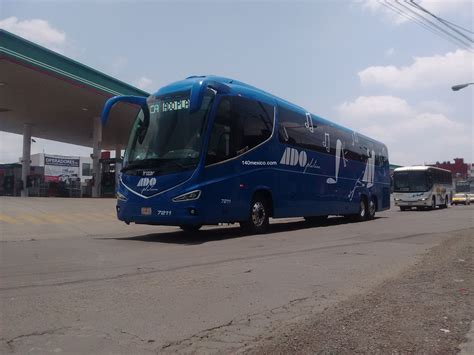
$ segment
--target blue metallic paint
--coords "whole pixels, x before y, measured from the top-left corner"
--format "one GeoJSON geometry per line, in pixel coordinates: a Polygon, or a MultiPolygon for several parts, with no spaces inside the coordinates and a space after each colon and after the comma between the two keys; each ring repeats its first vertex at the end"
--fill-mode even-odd
{"type": "MultiPolygon", "coordinates": [[[[317,152],[306,149],[295,148],[300,151],[305,150],[309,161],[316,160],[319,168],[304,169],[298,165],[294,166],[282,165],[280,161],[288,145],[280,143],[276,129],[278,118],[277,113],[273,134],[269,140],[253,149],[235,158],[205,167],[205,160],[214,114],[220,98],[225,95],[240,95],[276,106],[284,106],[302,112],[307,112],[299,107],[256,88],[234,80],[213,76],[191,77],[164,87],[155,93],[156,96],[190,89],[195,100],[199,100],[200,92],[209,86],[215,88],[217,93],[213,108],[210,113],[200,160],[195,170],[156,177],[158,190],[154,192],[137,192],[137,185],[141,176],[122,175],[118,190],[128,201],[117,201],[118,219],[127,222],[167,225],[202,224],[212,224],[246,220],[250,204],[254,192],[264,190],[272,195],[274,217],[289,217],[357,213],[361,196],[376,199],[378,211],[390,208],[389,193],[390,180],[388,164],[374,167],[375,173],[374,185],[370,189],[367,185],[353,188],[364,173],[366,162],[349,160],[346,167],[339,174],[339,178],[337,184],[326,184],[327,178],[335,175],[334,155],[317,152]],[[172,198],[197,189],[202,191],[201,197],[197,200],[185,202],[172,202],[172,198]],[[277,162],[266,166],[244,165],[246,161],[277,162]],[[141,207],[152,207],[152,216],[141,216],[141,207]],[[157,215],[158,211],[171,211],[171,215],[157,215]],[[194,216],[189,214],[189,208],[194,208],[198,213],[194,216]],[[351,190],[356,191],[350,200],[351,190]]],[[[322,122],[347,133],[352,131],[312,114],[314,122],[322,122]]],[[[109,103],[110,99],[104,108],[103,122],[107,121],[107,115],[112,105],[119,100],[109,103]]],[[[358,135],[378,148],[384,145],[360,134],[358,135]]],[[[143,99],[133,103],[143,104],[143,99]]]]}

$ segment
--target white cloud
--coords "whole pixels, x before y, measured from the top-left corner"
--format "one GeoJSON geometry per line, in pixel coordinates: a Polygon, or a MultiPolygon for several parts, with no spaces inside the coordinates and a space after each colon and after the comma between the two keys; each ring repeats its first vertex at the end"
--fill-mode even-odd
{"type": "Polygon", "coordinates": [[[359,72],[358,73],[362,85],[380,85],[392,89],[413,89],[443,86],[447,89],[456,83],[461,83],[473,81],[473,73],[474,53],[464,50],[457,50],[454,52],[449,52],[443,55],[437,55],[429,57],[415,57],[412,64],[407,66],[397,67],[392,65],[388,66],[371,66],[359,72]]]}
{"type": "Polygon", "coordinates": [[[135,86],[143,90],[149,90],[153,88],[153,81],[150,79],[146,77],[141,77],[135,82],[135,86]]]}
{"type": "Polygon", "coordinates": [[[446,114],[448,115],[453,113],[453,107],[446,104],[442,102],[434,100],[426,100],[419,102],[417,105],[418,110],[427,111],[432,111],[441,113],[446,114]]]}
{"type": "Polygon", "coordinates": [[[24,38],[58,52],[63,52],[66,44],[66,33],[51,26],[47,21],[40,19],[23,20],[21,21],[16,17],[9,17],[3,20],[0,20],[0,28],[6,30],[24,38]]]}
{"type": "Polygon", "coordinates": [[[471,161],[473,154],[473,145],[472,128],[455,121],[444,114],[436,112],[424,111],[411,106],[408,102],[400,98],[392,96],[361,96],[353,101],[343,103],[337,107],[341,123],[349,127],[354,128],[369,136],[384,142],[389,148],[390,159],[392,163],[405,165],[412,164],[419,164],[441,160],[449,160],[459,156],[471,161]]]}

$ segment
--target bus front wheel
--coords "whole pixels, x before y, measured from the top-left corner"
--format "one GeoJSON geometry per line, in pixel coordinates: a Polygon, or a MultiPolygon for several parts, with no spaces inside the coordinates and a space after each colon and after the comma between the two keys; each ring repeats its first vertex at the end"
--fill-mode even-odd
{"type": "Polygon", "coordinates": [[[240,225],[244,232],[255,234],[262,234],[268,232],[269,222],[269,205],[265,198],[260,195],[256,195],[252,200],[249,213],[249,217],[247,221],[240,222],[240,225]]]}
{"type": "Polygon", "coordinates": [[[449,199],[447,195],[446,195],[444,199],[444,204],[441,205],[441,208],[448,208],[449,204],[449,199]]]}
{"type": "Polygon", "coordinates": [[[435,210],[436,208],[436,199],[433,195],[432,202],[430,208],[431,210],[435,210]]]}

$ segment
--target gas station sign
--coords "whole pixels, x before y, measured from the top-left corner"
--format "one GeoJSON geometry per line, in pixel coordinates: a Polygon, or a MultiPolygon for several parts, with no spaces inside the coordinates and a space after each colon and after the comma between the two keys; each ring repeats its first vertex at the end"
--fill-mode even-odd
{"type": "Polygon", "coordinates": [[[80,176],[79,172],[80,162],[80,157],[75,157],[52,155],[44,155],[44,171],[45,181],[64,182],[68,182],[73,179],[78,179],[80,176]]]}

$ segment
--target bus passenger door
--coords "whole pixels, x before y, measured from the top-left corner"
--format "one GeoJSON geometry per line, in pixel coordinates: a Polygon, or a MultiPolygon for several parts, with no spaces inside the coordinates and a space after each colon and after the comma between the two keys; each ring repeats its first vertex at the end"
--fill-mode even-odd
{"type": "Polygon", "coordinates": [[[210,182],[207,187],[213,190],[211,197],[218,206],[217,212],[222,218],[232,220],[242,220],[247,218],[252,191],[255,187],[266,184],[269,180],[269,170],[265,164],[270,154],[271,145],[269,140],[273,129],[273,106],[240,96],[221,97],[217,108],[207,150],[205,174],[205,179],[210,182]]]}

